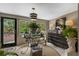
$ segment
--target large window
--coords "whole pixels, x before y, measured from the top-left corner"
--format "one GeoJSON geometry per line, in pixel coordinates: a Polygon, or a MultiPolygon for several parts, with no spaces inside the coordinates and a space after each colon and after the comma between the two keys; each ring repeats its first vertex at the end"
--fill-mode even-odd
{"type": "Polygon", "coordinates": [[[46,30],[46,23],[44,22],[38,22],[38,23],[40,27],[41,32],[45,32],[46,30]]]}
{"type": "MultiPolygon", "coordinates": [[[[29,33],[30,30],[28,26],[29,26],[30,21],[24,20],[19,20],[19,35],[21,36],[26,33],[29,33]]],[[[46,30],[46,22],[41,22],[43,21],[39,22],[36,22],[40,27],[41,32],[45,32],[46,30]]]]}
{"type": "Polygon", "coordinates": [[[41,31],[45,31],[46,29],[46,24],[45,23],[41,23],[39,24],[40,26],[41,31]]]}
{"type": "Polygon", "coordinates": [[[1,41],[2,47],[5,47],[12,46],[16,45],[16,41],[18,40],[16,40],[17,36],[17,25],[16,27],[17,23],[17,22],[15,18],[2,17],[1,18],[1,41]]]}
{"type": "Polygon", "coordinates": [[[3,26],[3,31],[4,37],[3,35],[4,43],[5,44],[10,43],[14,43],[15,41],[14,42],[15,38],[15,34],[14,36],[15,32],[15,20],[11,19],[4,19],[3,26]]]}
{"type": "Polygon", "coordinates": [[[19,20],[19,34],[22,38],[22,35],[29,32],[29,28],[28,27],[29,21],[23,20],[19,20]]]}

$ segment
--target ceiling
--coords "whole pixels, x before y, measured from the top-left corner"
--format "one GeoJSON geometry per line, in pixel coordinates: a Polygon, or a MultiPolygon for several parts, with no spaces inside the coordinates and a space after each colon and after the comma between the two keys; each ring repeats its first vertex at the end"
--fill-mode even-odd
{"type": "Polygon", "coordinates": [[[29,14],[33,11],[30,9],[34,7],[36,10],[34,11],[38,14],[38,18],[41,19],[50,20],[63,15],[69,13],[70,13],[77,10],[77,6],[78,7],[76,3],[0,3],[0,12],[2,12],[12,14],[18,15],[25,16],[29,17],[29,14]]]}

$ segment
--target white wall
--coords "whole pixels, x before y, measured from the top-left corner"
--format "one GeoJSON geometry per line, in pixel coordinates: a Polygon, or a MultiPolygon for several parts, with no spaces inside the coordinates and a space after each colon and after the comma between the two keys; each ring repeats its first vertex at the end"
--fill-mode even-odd
{"type": "Polygon", "coordinates": [[[75,11],[78,9],[78,4],[76,3],[35,3],[37,4],[33,3],[28,4],[30,3],[0,3],[0,12],[2,12],[7,13],[20,15],[29,17],[29,13],[33,12],[32,11],[31,8],[34,8],[32,7],[36,8],[36,13],[38,14],[38,18],[43,19],[44,19],[48,20],[53,19],[62,15],[75,11]]]}
{"type": "Polygon", "coordinates": [[[66,20],[70,20],[70,19],[75,21],[76,23],[74,27],[77,28],[77,24],[78,16],[78,11],[77,11],[63,15],[59,17],[56,17],[56,18],[49,21],[49,28],[50,30],[54,30],[55,28],[55,26],[56,20],[61,18],[66,17],[66,20]]]}

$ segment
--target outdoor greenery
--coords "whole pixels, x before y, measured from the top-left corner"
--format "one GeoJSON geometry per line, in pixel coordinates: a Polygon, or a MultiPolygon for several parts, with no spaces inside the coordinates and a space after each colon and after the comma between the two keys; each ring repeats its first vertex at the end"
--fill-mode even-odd
{"type": "Polygon", "coordinates": [[[8,19],[4,19],[4,31],[7,32],[13,32],[15,27],[15,20],[8,19]]]}
{"type": "Polygon", "coordinates": [[[19,20],[19,32],[22,33],[26,33],[24,32],[28,33],[30,29],[36,30],[33,28],[38,28],[42,31],[45,31],[46,28],[45,23],[37,23],[24,20],[19,20]]]}
{"type": "Polygon", "coordinates": [[[19,20],[19,32],[22,33],[30,31],[29,30],[28,25],[30,23],[24,20],[19,20]]]}
{"type": "Polygon", "coordinates": [[[65,37],[71,37],[69,38],[77,37],[77,33],[78,35],[77,30],[77,29],[69,27],[67,27],[67,28],[63,30],[63,33],[65,37]]]}
{"type": "Polygon", "coordinates": [[[41,31],[45,31],[46,30],[46,26],[45,23],[41,23],[39,24],[40,28],[41,31]]]}

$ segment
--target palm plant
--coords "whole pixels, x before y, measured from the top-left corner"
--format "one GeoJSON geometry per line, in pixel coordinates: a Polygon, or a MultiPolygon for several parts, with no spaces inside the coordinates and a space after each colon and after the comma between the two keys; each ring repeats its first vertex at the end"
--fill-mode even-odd
{"type": "Polygon", "coordinates": [[[69,27],[63,30],[63,32],[64,36],[67,37],[71,38],[76,37],[77,37],[77,33],[78,35],[77,30],[77,29],[69,27]]]}

